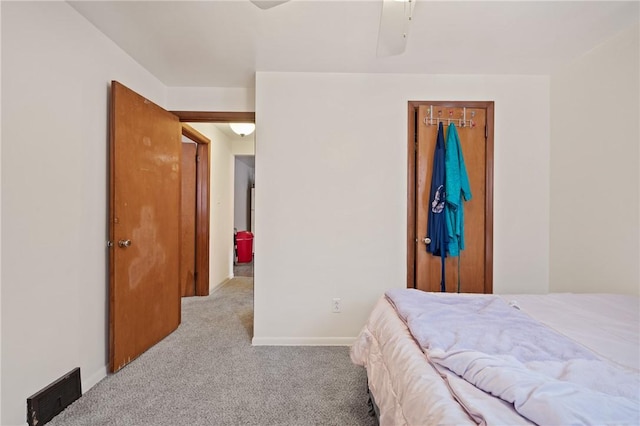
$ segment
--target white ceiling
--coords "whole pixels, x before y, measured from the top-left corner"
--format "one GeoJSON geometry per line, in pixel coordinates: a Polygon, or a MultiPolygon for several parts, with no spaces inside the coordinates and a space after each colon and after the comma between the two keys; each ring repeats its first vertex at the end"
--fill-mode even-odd
{"type": "Polygon", "coordinates": [[[168,86],[254,87],[255,71],[457,74],[547,74],[636,22],[640,13],[639,2],[547,1],[447,1],[417,0],[405,53],[396,57],[376,58],[376,47],[382,0],[293,0],[269,10],[261,10],[246,0],[211,1],[102,1],[68,2],[79,12],[143,66],[168,86]]]}

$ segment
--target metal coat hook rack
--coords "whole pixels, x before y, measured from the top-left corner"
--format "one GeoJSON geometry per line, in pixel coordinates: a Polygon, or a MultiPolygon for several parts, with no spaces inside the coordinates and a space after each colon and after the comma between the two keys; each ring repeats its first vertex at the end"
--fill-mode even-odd
{"type": "Polygon", "coordinates": [[[443,109],[438,109],[436,118],[434,115],[434,107],[431,105],[427,111],[428,116],[423,119],[425,125],[430,126],[435,125],[437,126],[440,122],[445,123],[445,121],[447,125],[453,123],[462,128],[466,127],[473,128],[477,126],[474,120],[475,115],[475,111],[470,111],[470,117],[467,121],[467,115],[466,108],[464,106],[460,118],[453,118],[454,112],[451,108],[448,112],[448,117],[446,118],[442,117],[443,113],[443,109]]]}

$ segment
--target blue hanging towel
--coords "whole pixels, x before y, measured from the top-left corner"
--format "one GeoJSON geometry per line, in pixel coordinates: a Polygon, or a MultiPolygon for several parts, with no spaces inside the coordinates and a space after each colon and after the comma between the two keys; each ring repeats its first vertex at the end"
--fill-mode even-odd
{"type": "Polygon", "coordinates": [[[431,253],[435,256],[441,257],[441,291],[445,291],[445,258],[447,253],[448,241],[448,234],[446,220],[446,211],[445,184],[446,180],[445,171],[445,149],[443,124],[439,123],[437,138],[435,147],[430,190],[427,231],[426,237],[430,240],[426,248],[427,252],[431,253]]]}
{"type": "Polygon", "coordinates": [[[448,254],[452,256],[459,256],[460,251],[464,249],[464,221],[463,200],[466,201],[470,200],[472,196],[458,133],[453,123],[448,126],[445,160],[445,164],[446,182],[445,186],[446,198],[446,221],[448,237],[448,254]]]}

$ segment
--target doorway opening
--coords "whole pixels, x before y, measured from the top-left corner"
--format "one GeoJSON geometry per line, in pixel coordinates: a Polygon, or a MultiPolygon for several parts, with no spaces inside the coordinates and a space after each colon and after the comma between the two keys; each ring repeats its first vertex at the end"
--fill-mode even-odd
{"type": "MultiPolygon", "coordinates": [[[[255,232],[255,227],[251,225],[250,212],[245,214],[249,216],[247,221],[240,224],[243,229],[236,227],[235,212],[224,207],[224,212],[220,211],[221,203],[225,203],[224,199],[221,201],[216,192],[217,185],[225,185],[224,191],[231,191],[230,197],[234,198],[235,186],[235,164],[238,158],[251,162],[253,170],[254,153],[253,136],[248,136],[241,137],[233,133],[228,126],[229,123],[255,123],[255,112],[208,112],[186,111],[171,111],[183,123],[190,123],[200,131],[199,123],[213,124],[217,134],[230,141],[233,147],[231,171],[220,176],[221,170],[216,170],[216,164],[211,157],[210,171],[211,175],[211,188],[207,192],[213,196],[211,200],[211,211],[207,216],[211,224],[211,256],[209,277],[214,286],[223,283],[236,276],[247,276],[248,272],[244,271],[237,275],[234,270],[235,264],[234,229],[255,232]],[[224,222],[233,226],[218,227],[219,221],[221,215],[225,215],[224,222]],[[230,179],[232,182],[221,182],[222,179],[230,179]],[[230,276],[226,275],[229,270],[230,276]]],[[[216,140],[212,140],[208,156],[215,156],[217,152],[216,140]]],[[[250,202],[253,191],[247,187],[246,202],[250,202]]],[[[253,276],[253,260],[250,264],[250,276],[253,276]]],[[[250,182],[254,184],[253,173],[250,182]]],[[[205,132],[207,138],[211,136],[205,132]]],[[[248,269],[245,264],[243,269],[248,269]]]]}
{"type": "MultiPolygon", "coordinates": [[[[181,322],[180,277],[181,263],[180,253],[181,237],[181,139],[184,134],[197,143],[196,155],[201,155],[203,160],[211,160],[208,140],[183,123],[188,122],[206,122],[255,121],[255,113],[206,113],[181,112],[171,113],[116,81],[112,81],[110,86],[108,168],[109,172],[108,255],[109,314],[108,323],[108,371],[113,374],[175,330],[181,322]]],[[[202,222],[196,232],[195,241],[201,240],[203,247],[196,256],[200,259],[202,272],[194,285],[196,291],[204,295],[209,293],[211,274],[219,266],[204,255],[209,252],[210,240],[205,232],[213,224],[210,206],[223,204],[215,198],[210,204],[209,195],[213,193],[208,179],[210,166],[197,168],[196,179],[204,182],[195,193],[197,220],[202,222]]],[[[218,268],[230,278],[233,258],[229,256],[229,263],[218,268]]],[[[228,254],[232,252],[232,225],[220,233],[229,233],[228,254]]],[[[228,160],[228,170],[234,166],[228,160]]]]}
{"type": "Polygon", "coordinates": [[[253,277],[253,259],[255,242],[255,155],[235,155],[234,180],[234,220],[235,250],[234,266],[233,273],[234,277],[253,277]]]}

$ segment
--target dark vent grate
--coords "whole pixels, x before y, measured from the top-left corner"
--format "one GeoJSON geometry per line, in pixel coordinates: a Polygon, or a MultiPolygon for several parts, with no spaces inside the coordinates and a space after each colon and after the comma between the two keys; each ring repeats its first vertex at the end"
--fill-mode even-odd
{"type": "Polygon", "coordinates": [[[80,368],[76,368],[65,375],[33,395],[27,399],[27,419],[29,426],[41,426],[45,424],[76,400],[82,395],[81,386],[80,368]]]}

